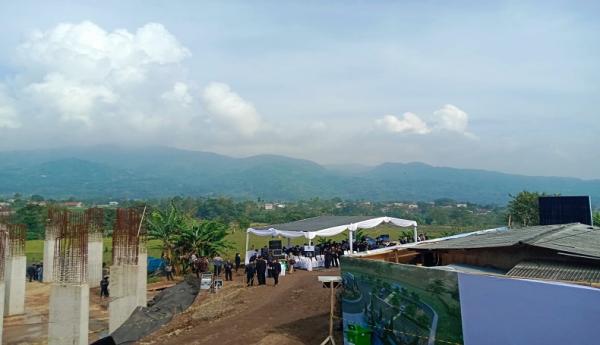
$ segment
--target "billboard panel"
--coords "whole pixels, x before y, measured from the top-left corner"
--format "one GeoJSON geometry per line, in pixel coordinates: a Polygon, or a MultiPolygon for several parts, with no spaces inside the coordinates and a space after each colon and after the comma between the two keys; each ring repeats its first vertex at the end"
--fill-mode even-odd
{"type": "Polygon", "coordinates": [[[434,269],[371,260],[342,257],[341,265],[344,288],[342,295],[342,303],[345,345],[362,344],[462,344],[462,328],[457,273],[434,269]]]}
{"type": "Polygon", "coordinates": [[[565,224],[578,222],[583,224],[592,225],[591,201],[589,196],[545,196],[543,197],[539,197],[539,203],[540,225],[565,224]]]}

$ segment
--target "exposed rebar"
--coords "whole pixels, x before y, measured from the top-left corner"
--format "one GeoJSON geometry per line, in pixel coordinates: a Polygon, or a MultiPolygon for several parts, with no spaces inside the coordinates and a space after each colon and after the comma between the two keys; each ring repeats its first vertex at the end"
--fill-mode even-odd
{"type": "Polygon", "coordinates": [[[141,213],[135,209],[117,209],[116,218],[113,234],[113,265],[120,265],[129,264],[136,265],[138,262],[138,257],[140,249],[140,243],[144,243],[145,239],[145,231],[140,231],[140,226],[142,219],[141,213]]]}
{"type": "Polygon", "coordinates": [[[85,213],[78,212],[74,213],[67,210],[63,210],[53,213],[50,223],[55,224],[57,228],[55,243],[55,252],[53,269],[54,281],[59,283],[84,284],[87,280],[88,229],[91,227],[90,220],[85,213]]]}

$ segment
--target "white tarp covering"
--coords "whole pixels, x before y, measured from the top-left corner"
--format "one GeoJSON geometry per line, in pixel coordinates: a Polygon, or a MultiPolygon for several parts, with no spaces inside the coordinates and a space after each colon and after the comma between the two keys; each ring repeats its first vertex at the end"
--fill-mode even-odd
{"type": "Polygon", "coordinates": [[[416,221],[390,217],[380,217],[361,221],[356,223],[346,224],[314,231],[285,231],[272,228],[264,230],[249,228],[246,231],[255,235],[269,237],[281,236],[288,238],[293,238],[304,237],[311,240],[318,236],[321,237],[329,237],[337,235],[347,230],[351,231],[355,231],[359,229],[366,229],[375,227],[383,223],[391,223],[397,226],[404,227],[417,227],[417,222],[416,221]]]}

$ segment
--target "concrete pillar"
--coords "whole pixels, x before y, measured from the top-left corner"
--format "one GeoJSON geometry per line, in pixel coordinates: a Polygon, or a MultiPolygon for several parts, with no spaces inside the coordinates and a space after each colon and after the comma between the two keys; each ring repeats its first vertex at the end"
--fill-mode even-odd
{"type": "Polygon", "coordinates": [[[137,286],[138,278],[138,265],[115,265],[110,267],[110,289],[111,301],[109,304],[109,333],[113,333],[117,329],[128,319],[137,306],[138,302],[138,290],[137,286]]]}
{"type": "Polygon", "coordinates": [[[90,288],[96,287],[100,286],[100,282],[102,278],[102,274],[103,254],[103,247],[102,236],[97,236],[97,234],[93,234],[91,233],[88,238],[88,277],[87,281],[90,288]]]}
{"type": "MultiPolygon", "coordinates": [[[[0,281],[0,310],[4,310],[4,299],[5,289],[5,285],[4,281],[0,281]]],[[[0,345],[2,344],[3,328],[3,317],[0,317],[0,345]]]]}
{"type": "Polygon", "coordinates": [[[43,282],[49,283],[53,281],[53,272],[55,249],[55,239],[51,238],[47,238],[44,240],[43,263],[43,282]]]}
{"type": "Polygon", "coordinates": [[[86,284],[77,285],[63,284],[52,284],[51,291],[49,309],[48,345],[88,345],[89,318],[89,286],[86,284]]]}
{"type": "Polygon", "coordinates": [[[140,248],[138,256],[137,275],[137,306],[146,307],[147,305],[147,253],[145,249],[140,248]]]}
{"type": "Polygon", "coordinates": [[[10,256],[6,257],[5,265],[5,286],[4,315],[7,316],[23,314],[25,310],[25,296],[26,274],[26,255],[18,255],[16,256],[10,256]]]}

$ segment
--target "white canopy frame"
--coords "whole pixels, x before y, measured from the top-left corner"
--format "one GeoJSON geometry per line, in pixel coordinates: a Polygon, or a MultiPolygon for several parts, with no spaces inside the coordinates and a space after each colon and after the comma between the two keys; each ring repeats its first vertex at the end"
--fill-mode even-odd
{"type": "MultiPolygon", "coordinates": [[[[309,240],[310,245],[315,237],[332,237],[348,230],[349,243],[349,247],[351,254],[353,251],[353,242],[354,232],[360,229],[366,229],[373,228],[383,223],[390,223],[396,226],[403,227],[413,227],[415,244],[418,241],[417,222],[413,220],[408,220],[385,216],[387,217],[378,217],[371,219],[364,220],[359,222],[341,225],[314,231],[299,231],[279,230],[275,228],[261,229],[248,228],[246,238],[246,257],[247,255],[249,246],[249,238],[250,234],[265,237],[270,237],[281,236],[289,239],[303,237],[309,240]]],[[[247,256],[246,258],[246,264],[248,261],[247,256]]]]}

